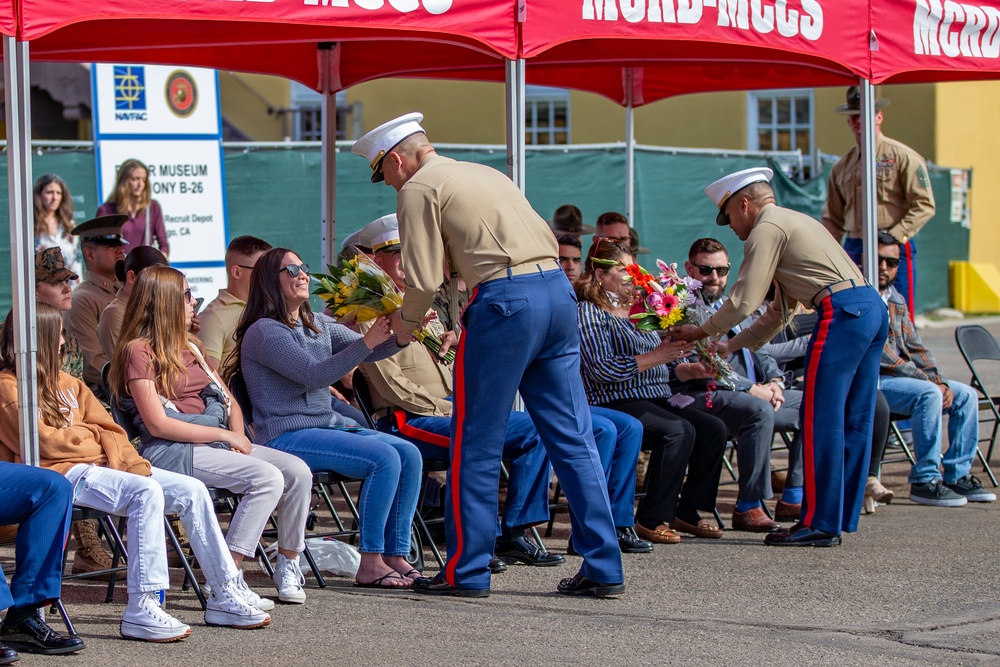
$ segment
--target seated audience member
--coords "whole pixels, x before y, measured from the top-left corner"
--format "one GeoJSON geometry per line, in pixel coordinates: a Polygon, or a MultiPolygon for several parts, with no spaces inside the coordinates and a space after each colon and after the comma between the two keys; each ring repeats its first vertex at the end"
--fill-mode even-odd
{"type": "Polygon", "coordinates": [[[991,502],[996,500],[995,494],[984,489],[977,478],[970,474],[979,439],[979,413],[977,393],[968,385],[947,379],[942,376],[929,349],[923,344],[910,318],[905,300],[893,286],[899,264],[900,247],[895,238],[884,232],[878,232],[879,289],[889,309],[889,331],[880,366],[879,386],[893,413],[911,416],[915,462],[909,476],[911,501],[918,504],[947,507],[961,506],[969,502],[991,502]],[[948,415],[948,448],[943,452],[943,412],[948,415]]]}
{"type": "MultiPolygon", "coordinates": [[[[450,431],[452,408],[452,370],[422,345],[412,345],[397,354],[380,361],[362,364],[361,369],[371,386],[380,426],[414,443],[426,459],[449,461],[450,431]]],[[[549,519],[548,487],[549,463],[534,425],[526,412],[512,411],[506,429],[504,458],[512,461],[500,536],[495,545],[494,556],[531,565],[555,565],[565,561],[562,556],[545,552],[525,536],[526,528],[549,519]]],[[[618,463],[627,470],[608,480],[613,514],[623,514],[622,523],[618,523],[620,547],[626,552],[649,551],[652,547],[631,535],[636,464],[641,440],[641,425],[633,418],[618,412],[628,436],[619,448],[616,425],[602,416],[592,414],[595,438],[606,471],[616,447],[624,460],[618,463]]],[[[402,292],[406,289],[403,272],[400,266],[400,242],[396,215],[389,215],[375,221],[364,228],[374,250],[374,259],[402,292]]],[[[442,335],[439,323],[432,322],[427,326],[442,335]]]]}
{"type": "Polygon", "coordinates": [[[205,348],[206,360],[213,369],[217,369],[232,352],[235,346],[234,334],[245,307],[249,291],[252,271],[259,257],[272,247],[266,241],[252,236],[240,236],[230,241],[225,254],[225,262],[227,274],[227,287],[219,291],[218,296],[205,307],[200,316],[200,329],[196,334],[205,348]]]}
{"type": "MultiPolygon", "coordinates": [[[[206,604],[205,623],[243,628],[263,627],[271,621],[268,615],[245,601],[245,586],[227,552],[206,487],[192,478],[153,468],[136,452],[126,436],[83,382],[59,371],[59,354],[63,324],[58,311],[45,304],[39,304],[37,319],[39,406],[39,446],[42,465],[64,475],[74,488],[73,503],[128,518],[127,527],[129,557],[127,580],[129,597],[119,631],[124,637],[155,642],[175,641],[189,636],[191,629],[161,609],[156,592],[170,588],[164,537],[164,513],[179,514],[190,539],[191,547],[213,591],[206,604]]],[[[6,459],[19,457],[17,382],[13,335],[12,314],[8,314],[0,349],[0,445],[6,459]]]]}
{"type": "Polygon", "coordinates": [[[598,217],[596,222],[595,243],[598,238],[623,244],[627,248],[631,251],[632,245],[632,238],[631,229],[625,216],[616,212],[605,212],[598,217]]]}
{"type": "Polygon", "coordinates": [[[102,311],[97,329],[99,341],[105,356],[110,360],[118,340],[126,310],[126,306],[133,287],[140,273],[150,266],[170,266],[167,258],[158,250],[150,246],[139,246],[127,255],[125,260],[116,264],[116,273],[121,286],[113,299],[102,311]]]}
{"type": "MultiPolygon", "coordinates": [[[[63,313],[71,310],[73,291],[70,284],[79,277],[67,268],[60,247],[50,247],[35,254],[36,301],[50,305],[63,313]]],[[[111,569],[112,557],[109,551],[104,547],[98,534],[96,520],[81,520],[73,523],[71,531],[77,545],[72,564],[72,573],[77,574],[111,569]]],[[[83,357],[78,341],[66,331],[61,357],[61,370],[78,379],[83,379],[83,357]]],[[[106,579],[108,575],[98,575],[98,578],[106,579]]]]}
{"type": "MultiPolygon", "coordinates": [[[[10,463],[19,453],[17,434],[17,418],[14,414],[14,452],[0,446],[0,492],[5,500],[0,504],[0,525],[17,525],[14,572],[9,588],[4,573],[0,568],[0,611],[8,610],[0,626],[0,664],[8,664],[19,660],[18,651],[52,655],[72,653],[86,648],[83,640],[77,637],[66,637],[47,625],[41,609],[60,597],[63,552],[72,513],[73,487],[63,476],[48,470],[10,463]]],[[[5,420],[10,414],[3,414],[5,420]]]]}
{"type": "MultiPolygon", "coordinates": [[[[771,447],[775,431],[798,431],[801,391],[785,388],[782,371],[767,354],[744,349],[730,356],[729,361],[736,376],[733,386],[722,386],[710,391],[703,379],[671,385],[673,389],[694,399],[694,407],[719,417],[736,439],[739,495],[732,519],[734,529],[758,532],[771,532],[781,527],[769,518],[763,507],[763,500],[772,496],[770,461],[771,447]]],[[[725,294],[730,266],[728,255],[723,245],[711,237],[694,241],[684,267],[688,276],[701,282],[700,298],[710,311],[716,312],[728,298],[725,294]]],[[[797,433],[789,449],[789,473],[775,511],[776,517],[798,520],[801,510],[803,477],[802,468],[802,442],[797,433]]],[[[743,326],[750,326],[748,321],[730,331],[729,335],[736,335],[743,326]]]]}
{"type": "Polygon", "coordinates": [[[404,559],[410,550],[411,527],[421,483],[422,461],[418,450],[410,443],[394,436],[369,429],[343,428],[344,418],[331,409],[328,386],[359,364],[392,356],[408,343],[409,335],[392,336],[389,318],[381,318],[362,336],[322,314],[314,314],[309,307],[310,275],[308,266],[291,250],[276,247],[262,255],[255,264],[247,306],[236,332],[237,349],[224,368],[228,375],[241,368],[253,407],[253,423],[258,441],[275,452],[285,452],[302,458],[314,471],[332,471],[363,480],[359,504],[361,564],[356,575],[357,586],[397,590],[408,587],[421,574],[404,559]]]}
{"type": "MultiPolygon", "coordinates": [[[[634,262],[628,245],[598,238],[588,253],[583,275],[575,286],[579,302],[579,325],[581,332],[581,361],[584,384],[590,404],[620,411],[638,418],[643,426],[643,448],[652,451],[646,475],[646,495],[639,503],[635,528],[639,537],[654,542],[671,544],[680,540],[677,531],[708,538],[722,537],[721,529],[699,516],[698,512],[714,510],[727,433],[726,425],[716,417],[695,409],[680,407],[672,398],[669,382],[675,370],[669,364],[690,354],[693,345],[668,339],[662,341],[657,333],[638,331],[627,317],[634,298],[634,291],[624,279],[627,275],[624,267],[634,262]]],[[[708,372],[701,364],[688,364],[677,368],[683,379],[706,377],[708,372]]]]}
{"type": "MultiPolygon", "coordinates": [[[[109,389],[122,408],[132,416],[140,432],[140,451],[154,466],[193,477],[209,486],[227,489],[243,497],[232,517],[226,536],[232,559],[239,568],[245,558],[254,556],[262,533],[272,513],[276,510],[278,558],[273,577],[280,601],[299,604],[305,601],[304,580],[298,566],[298,556],[304,548],[304,533],[311,500],[312,476],[307,466],[296,457],[251,443],[245,434],[243,414],[223,383],[206,363],[199,341],[188,331],[193,313],[193,300],[185,277],[177,270],[163,266],[153,266],[143,270],[132,289],[109,375],[109,389]]],[[[273,601],[254,598],[255,606],[273,607],[273,601]]]]}
{"type": "Polygon", "coordinates": [[[571,235],[580,236],[595,233],[595,228],[589,225],[584,224],[582,213],[577,206],[570,204],[565,204],[557,208],[550,223],[550,227],[556,236],[567,234],[571,235]]]}
{"type": "Polygon", "coordinates": [[[561,267],[572,285],[581,275],[582,263],[582,244],[579,236],[568,234],[564,234],[557,237],[558,247],[558,260],[561,267]]]}
{"type": "Polygon", "coordinates": [[[116,280],[115,267],[118,261],[124,260],[124,240],[121,235],[121,227],[129,218],[124,215],[109,215],[95,218],[82,223],[73,229],[72,233],[80,238],[82,254],[85,266],[83,281],[75,288],[71,308],[64,315],[67,330],[78,342],[83,355],[83,379],[94,393],[101,399],[105,399],[101,375],[103,367],[108,360],[101,347],[97,332],[100,316],[104,309],[113,299],[120,285],[116,280]]]}

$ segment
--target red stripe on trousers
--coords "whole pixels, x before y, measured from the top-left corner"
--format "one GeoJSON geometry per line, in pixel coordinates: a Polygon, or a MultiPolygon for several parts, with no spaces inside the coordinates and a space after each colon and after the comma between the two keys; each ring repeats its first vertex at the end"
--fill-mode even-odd
{"type": "Polygon", "coordinates": [[[436,446],[446,448],[450,447],[450,438],[428,431],[418,428],[406,422],[406,412],[398,409],[394,414],[396,426],[400,433],[408,437],[436,446]]]}
{"type": "MultiPolygon", "coordinates": [[[[452,500],[452,510],[455,524],[456,540],[456,549],[454,555],[447,563],[445,569],[446,579],[452,586],[456,586],[455,579],[455,568],[463,550],[463,536],[460,501],[461,458],[463,441],[463,428],[466,415],[466,404],[464,374],[465,341],[468,334],[464,331],[459,341],[455,362],[453,403],[456,423],[454,443],[452,448],[450,470],[451,474],[450,481],[452,500]]],[[[472,291],[466,309],[475,299],[478,291],[478,287],[472,291]]]]}
{"type": "Polygon", "coordinates": [[[908,268],[907,277],[907,287],[908,291],[907,296],[908,312],[911,323],[915,323],[914,282],[914,268],[910,243],[908,242],[903,245],[903,250],[905,254],[905,259],[908,268]]]}
{"type": "Polygon", "coordinates": [[[823,314],[811,353],[809,366],[806,377],[806,388],[804,414],[803,437],[805,488],[807,511],[802,520],[806,526],[810,526],[815,513],[816,501],[816,484],[814,464],[814,422],[816,377],[824,345],[827,339],[830,322],[833,318],[833,309],[830,295],[823,299],[821,306],[823,314]]]}

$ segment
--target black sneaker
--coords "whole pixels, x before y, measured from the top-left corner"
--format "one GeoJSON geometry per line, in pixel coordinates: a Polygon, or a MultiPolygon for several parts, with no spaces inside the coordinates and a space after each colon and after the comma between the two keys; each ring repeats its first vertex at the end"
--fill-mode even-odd
{"type": "Polygon", "coordinates": [[[916,504],[943,507],[956,507],[965,505],[969,501],[966,497],[957,493],[944,484],[942,479],[936,479],[925,483],[911,484],[909,499],[916,504]]]}
{"type": "Polygon", "coordinates": [[[968,502],[992,502],[996,501],[996,497],[995,493],[988,491],[983,487],[978,479],[970,474],[961,478],[954,483],[947,484],[947,487],[955,493],[965,497],[968,502]]]}

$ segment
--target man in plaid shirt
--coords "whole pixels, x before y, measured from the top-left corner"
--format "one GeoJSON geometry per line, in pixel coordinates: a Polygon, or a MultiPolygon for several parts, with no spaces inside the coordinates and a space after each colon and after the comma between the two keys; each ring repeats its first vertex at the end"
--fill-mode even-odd
{"type": "Polygon", "coordinates": [[[970,472],[979,439],[978,410],[978,396],[970,386],[943,378],[931,353],[922,342],[910,318],[906,302],[893,286],[900,260],[900,247],[895,238],[884,232],[878,234],[879,288],[889,310],[889,331],[880,366],[879,386],[894,414],[912,415],[912,429],[916,460],[908,477],[911,485],[910,500],[918,504],[947,507],[961,506],[969,502],[991,502],[996,500],[995,494],[986,490],[970,472]],[[944,412],[948,414],[948,448],[942,459],[942,425],[944,412]],[[944,475],[939,469],[943,462],[944,475]]]}

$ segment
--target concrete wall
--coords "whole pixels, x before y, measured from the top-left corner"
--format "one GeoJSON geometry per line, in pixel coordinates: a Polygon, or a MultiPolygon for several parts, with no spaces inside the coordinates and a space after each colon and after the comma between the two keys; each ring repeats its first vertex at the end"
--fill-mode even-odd
{"type": "Polygon", "coordinates": [[[220,98],[224,118],[254,141],[282,141],[288,131],[287,122],[280,110],[288,108],[290,100],[288,79],[270,76],[219,71],[220,98]],[[268,113],[269,108],[274,109],[273,113],[268,113]]]}

